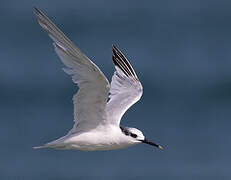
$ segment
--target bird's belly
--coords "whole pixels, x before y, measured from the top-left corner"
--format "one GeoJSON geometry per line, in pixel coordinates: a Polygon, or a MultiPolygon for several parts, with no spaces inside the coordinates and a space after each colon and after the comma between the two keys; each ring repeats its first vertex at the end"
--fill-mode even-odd
{"type": "Polygon", "coordinates": [[[77,143],[73,143],[69,145],[70,149],[73,149],[85,151],[97,151],[110,150],[121,149],[134,145],[132,144],[81,144],[81,145],[77,143]]]}
{"type": "Polygon", "coordinates": [[[107,150],[120,149],[128,147],[133,145],[134,144],[123,140],[123,138],[116,136],[111,135],[113,134],[102,133],[104,134],[98,133],[84,133],[76,136],[74,135],[65,140],[68,145],[68,149],[73,149],[85,151],[107,150]]]}

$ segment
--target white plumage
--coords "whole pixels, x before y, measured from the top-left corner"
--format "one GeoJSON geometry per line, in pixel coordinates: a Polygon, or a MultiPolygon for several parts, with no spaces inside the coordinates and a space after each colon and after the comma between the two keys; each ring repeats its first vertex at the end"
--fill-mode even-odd
{"type": "Polygon", "coordinates": [[[116,70],[112,78],[111,85],[98,67],[73,44],[51,21],[48,17],[37,8],[35,8],[35,13],[41,26],[48,34],[54,42],[55,51],[58,55],[66,67],[64,70],[67,74],[71,75],[73,82],[77,84],[79,87],[78,93],[73,96],[74,110],[74,126],[65,136],[37,148],[43,148],[47,147],[61,149],[94,150],[107,150],[123,148],[143,142],[161,148],[161,146],[151,142],[146,139],[141,131],[135,128],[121,127],[120,125],[120,121],[124,113],[135,103],[142,97],[142,86],[134,70],[129,62],[119,49],[113,46],[113,60],[116,70]]]}

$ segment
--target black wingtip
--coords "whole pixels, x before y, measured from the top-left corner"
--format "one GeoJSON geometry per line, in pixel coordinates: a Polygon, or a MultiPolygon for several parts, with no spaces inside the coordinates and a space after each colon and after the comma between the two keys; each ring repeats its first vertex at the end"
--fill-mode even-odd
{"type": "Polygon", "coordinates": [[[122,70],[127,72],[125,74],[129,76],[133,76],[135,79],[139,79],[138,78],[134,70],[128,60],[118,48],[114,45],[112,45],[112,49],[114,57],[115,58],[113,60],[115,65],[115,61],[119,61],[117,63],[118,67],[121,67],[119,68],[124,69],[122,70]]]}
{"type": "Polygon", "coordinates": [[[112,49],[114,56],[119,58],[120,57],[125,58],[125,57],[119,49],[114,45],[112,45],[112,49]]]}
{"type": "Polygon", "coordinates": [[[119,66],[114,55],[112,55],[112,59],[115,66],[119,66]]]}
{"type": "Polygon", "coordinates": [[[33,7],[34,9],[34,14],[38,17],[44,16],[43,12],[37,7],[35,6],[33,7]]]}
{"type": "Polygon", "coordinates": [[[42,16],[45,17],[47,16],[38,8],[39,7],[34,6],[34,14],[38,17],[42,16]]]}
{"type": "Polygon", "coordinates": [[[117,53],[118,51],[121,55],[122,54],[120,50],[113,44],[112,46],[113,52],[117,53]]]}
{"type": "Polygon", "coordinates": [[[112,45],[112,50],[115,55],[116,53],[117,51],[118,53],[118,49],[113,43],[112,45]]]}
{"type": "Polygon", "coordinates": [[[37,14],[41,12],[39,8],[35,6],[32,8],[34,9],[34,13],[37,14]]]}

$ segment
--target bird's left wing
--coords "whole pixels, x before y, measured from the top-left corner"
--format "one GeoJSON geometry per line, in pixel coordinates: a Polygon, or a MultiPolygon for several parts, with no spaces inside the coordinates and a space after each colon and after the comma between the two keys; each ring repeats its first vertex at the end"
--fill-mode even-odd
{"type": "Polygon", "coordinates": [[[110,99],[107,104],[107,113],[110,118],[111,123],[119,125],[120,124],[120,120],[125,112],[135,103],[141,98],[143,91],[143,90],[142,86],[134,70],[129,62],[119,49],[114,46],[113,47],[113,57],[112,55],[113,60],[116,70],[113,75],[111,84],[110,93],[109,97],[110,99]]]}
{"type": "Polygon", "coordinates": [[[74,110],[74,118],[75,122],[74,126],[70,132],[83,131],[91,129],[96,127],[104,121],[106,121],[106,115],[105,111],[108,95],[110,85],[108,81],[104,75],[96,65],[86,56],[65,36],[62,31],[58,29],[54,23],[52,23],[50,19],[38,9],[35,7],[35,14],[37,17],[39,23],[52,39],[54,41],[54,45],[56,52],[66,67],[64,70],[67,74],[71,75],[74,83],[78,84],[79,90],[77,94],[73,96],[74,110]]]}

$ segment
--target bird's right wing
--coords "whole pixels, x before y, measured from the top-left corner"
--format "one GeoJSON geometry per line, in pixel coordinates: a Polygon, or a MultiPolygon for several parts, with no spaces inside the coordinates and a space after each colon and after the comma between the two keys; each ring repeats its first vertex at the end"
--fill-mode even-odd
{"type": "Polygon", "coordinates": [[[64,64],[67,68],[64,69],[67,74],[71,75],[74,83],[78,84],[79,90],[77,94],[73,96],[74,110],[74,117],[75,123],[73,128],[70,132],[74,133],[81,130],[83,131],[91,129],[106,121],[106,114],[105,110],[110,86],[108,81],[104,75],[96,65],[85,55],[64,35],[62,31],[58,29],[54,23],[43,13],[39,9],[35,8],[35,14],[37,17],[39,23],[52,39],[54,41],[54,45],[56,52],[64,64]]]}
{"type": "Polygon", "coordinates": [[[125,112],[135,103],[141,98],[143,91],[142,85],[141,84],[134,70],[129,62],[119,49],[114,46],[113,47],[113,54],[112,58],[115,65],[116,70],[113,75],[111,84],[110,93],[109,97],[110,99],[107,104],[107,113],[110,118],[111,123],[119,125],[120,124],[120,120],[125,112]]]}

